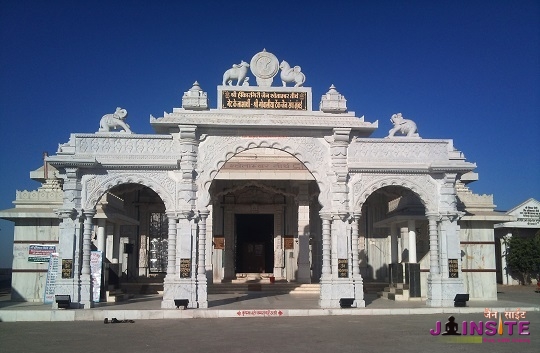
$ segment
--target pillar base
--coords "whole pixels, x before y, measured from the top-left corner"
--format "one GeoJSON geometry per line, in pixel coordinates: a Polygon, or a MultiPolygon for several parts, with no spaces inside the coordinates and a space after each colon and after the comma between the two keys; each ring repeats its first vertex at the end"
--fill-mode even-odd
{"type": "Polygon", "coordinates": [[[91,276],[89,275],[81,275],[80,282],[80,296],[79,307],[85,309],[91,309],[93,306],[93,296],[91,282],[91,276]]]}
{"type": "Polygon", "coordinates": [[[322,279],[320,284],[321,286],[319,305],[322,308],[340,308],[340,299],[345,298],[354,298],[353,307],[359,308],[361,307],[365,307],[363,288],[363,281],[360,275],[358,279],[322,279]]]}
{"type": "Polygon", "coordinates": [[[163,299],[161,305],[161,309],[176,309],[176,306],[174,302],[175,299],[185,299],[189,300],[187,308],[197,308],[197,283],[195,279],[170,279],[166,277],[164,281],[164,286],[163,299]]]}
{"type": "Polygon", "coordinates": [[[207,280],[206,275],[199,275],[197,279],[197,307],[200,308],[204,308],[204,309],[208,308],[208,301],[207,284],[207,280]]]}
{"type": "Polygon", "coordinates": [[[427,306],[432,307],[453,307],[455,295],[458,294],[464,293],[463,284],[463,280],[459,278],[443,278],[439,275],[434,275],[430,274],[428,278],[428,297],[426,303],[427,306]]]}

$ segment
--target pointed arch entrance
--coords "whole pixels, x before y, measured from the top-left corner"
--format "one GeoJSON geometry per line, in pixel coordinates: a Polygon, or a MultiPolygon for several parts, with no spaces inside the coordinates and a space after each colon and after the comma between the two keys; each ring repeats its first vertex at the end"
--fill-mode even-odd
{"type": "Polygon", "coordinates": [[[87,179],[84,187],[86,197],[85,202],[87,207],[94,207],[95,213],[93,220],[95,231],[95,236],[92,246],[94,250],[102,251],[103,266],[101,301],[115,301],[114,292],[120,295],[139,294],[155,294],[163,290],[163,279],[167,271],[168,249],[168,222],[166,212],[166,204],[162,197],[167,198],[167,193],[163,188],[157,187],[152,181],[140,176],[132,176],[118,175],[113,178],[97,175],[87,179]]]}
{"type": "Polygon", "coordinates": [[[430,210],[433,206],[433,200],[429,197],[430,189],[436,186],[424,177],[401,178],[401,180],[387,176],[378,178],[371,183],[364,181],[363,188],[356,190],[356,206],[361,208],[359,220],[359,248],[360,272],[366,281],[370,281],[390,284],[390,292],[382,293],[386,296],[400,300],[427,297],[427,281],[430,269],[430,231],[428,215],[430,210]]]}
{"type": "Polygon", "coordinates": [[[213,247],[212,252],[212,269],[214,282],[240,281],[253,278],[266,279],[273,277],[277,280],[305,283],[318,282],[320,277],[321,257],[321,222],[318,214],[320,207],[318,202],[319,190],[316,181],[305,165],[292,155],[279,149],[264,147],[257,147],[240,152],[229,158],[216,175],[210,188],[212,216],[213,247]]]}

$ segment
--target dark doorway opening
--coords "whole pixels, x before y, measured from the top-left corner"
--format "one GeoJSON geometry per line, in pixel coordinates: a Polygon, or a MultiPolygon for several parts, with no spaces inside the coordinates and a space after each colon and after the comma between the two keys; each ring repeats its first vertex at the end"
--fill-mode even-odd
{"type": "Polygon", "coordinates": [[[235,214],[236,230],[236,273],[272,273],[274,264],[273,254],[274,214],[235,214]]]}

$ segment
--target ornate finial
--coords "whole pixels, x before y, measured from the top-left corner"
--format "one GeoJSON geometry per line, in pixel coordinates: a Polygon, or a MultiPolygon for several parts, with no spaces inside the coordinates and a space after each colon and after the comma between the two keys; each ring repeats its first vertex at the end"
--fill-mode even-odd
{"type": "Polygon", "coordinates": [[[132,133],[128,124],[123,121],[127,118],[127,110],[120,108],[122,107],[117,107],[115,112],[111,114],[107,114],[102,117],[100,121],[100,127],[98,132],[111,132],[111,129],[115,129],[122,128],[123,130],[117,131],[115,132],[119,132],[132,133]]]}
{"type": "Polygon", "coordinates": [[[204,110],[208,109],[208,102],[207,93],[203,91],[197,80],[193,84],[192,88],[185,92],[182,98],[182,108],[189,110],[204,110]]]}
{"type": "Polygon", "coordinates": [[[390,130],[389,129],[389,134],[386,138],[392,138],[396,137],[395,134],[399,132],[402,135],[408,137],[415,137],[419,138],[420,137],[417,131],[417,126],[415,122],[409,119],[404,119],[401,113],[396,113],[398,114],[393,114],[390,120],[395,126],[390,130]]]}
{"type": "Polygon", "coordinates": [[[328,92],[322,96],[320,104],[320,110],[327,113],[342,113],[347,111],[346,101],[345,97],[340,94],[336,89],[333,83],[330,87],[328,92]]]}

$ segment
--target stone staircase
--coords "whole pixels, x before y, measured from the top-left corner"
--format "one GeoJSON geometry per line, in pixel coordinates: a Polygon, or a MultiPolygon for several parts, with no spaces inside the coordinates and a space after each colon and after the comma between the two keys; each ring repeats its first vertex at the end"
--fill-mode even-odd
{"type": "Polygon", "coordinates": [[[124,301],[133,297],[132,293],[131,295],[126,293],[121,289],[114,288],[114,286],[109,286],[109,287],[105,292],[105,301],[109,303],[119,302],[124,301]]]}
{"type": "Polygon", "coordinates": [[[423,299],[420,297],[410,297],[409,288],[409,284],[398,283],[396,284],[391,284],[385,287],[383,292],[378,292],[378,296],[389,300],[400,301],[420,301],[423,299]]]}
{"type": "Polygon", "coordinates": [[[267,282],[255,282],[233,283],[216,283],[208,285],[208,294],[234,294],[252,292],[264,292],[278,294],[316,294],[320,293],[320,284],[302,284],[291,282],[278,282],[273,283],[267,282]]]}
{"type": "Polygon", "coordinates": [[[381,292],[383,292],[386,287],[388,286],[388,282],[376,282],[367,281],[363,282],[363,289],[364,293],[370,293],[375,294],[381,292]]]}

